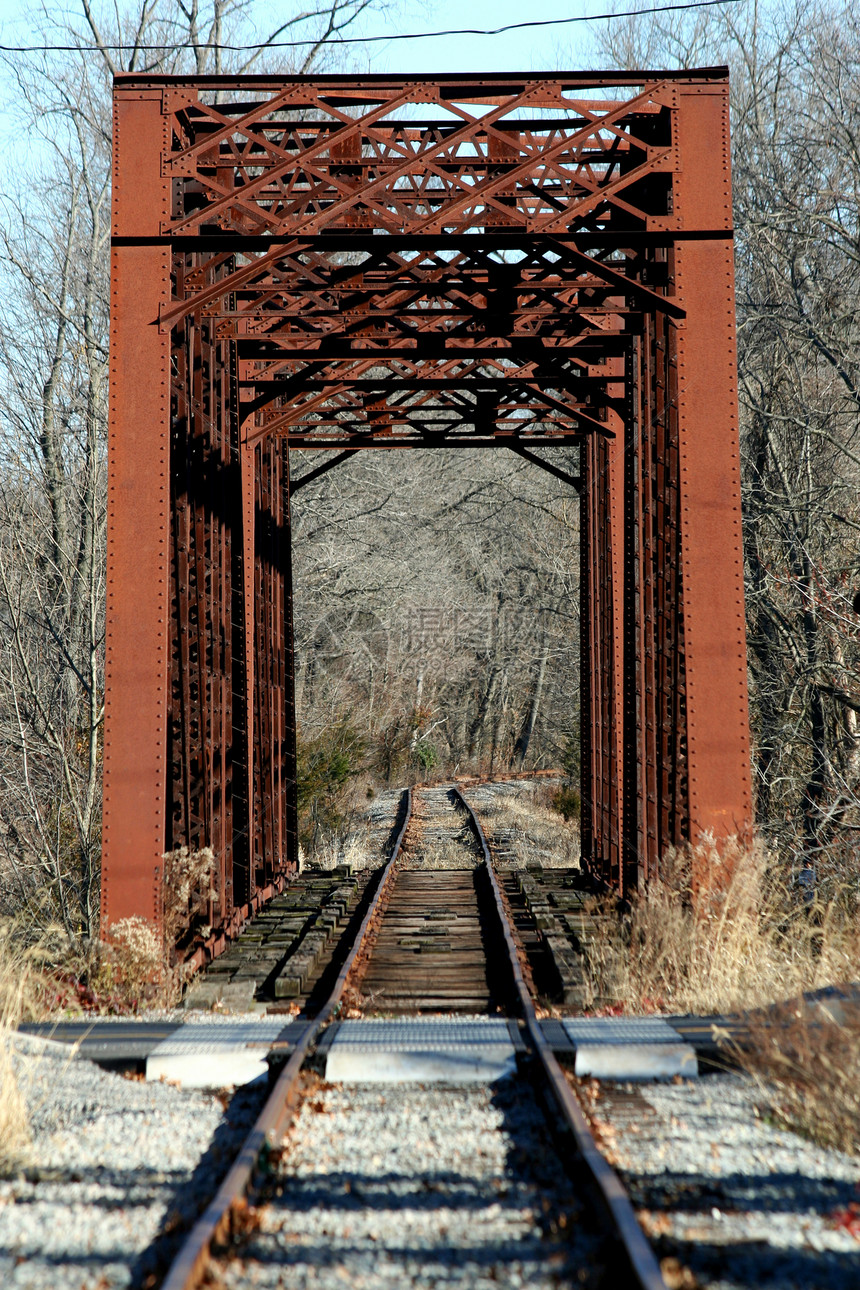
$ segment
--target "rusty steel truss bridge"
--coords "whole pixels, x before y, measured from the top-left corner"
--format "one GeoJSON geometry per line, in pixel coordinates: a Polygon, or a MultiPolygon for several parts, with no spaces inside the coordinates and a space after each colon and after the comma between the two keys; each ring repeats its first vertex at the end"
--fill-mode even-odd
{"type": "Polygon", "coordinates": [[[297,863],[290,537],[290,493],[359,449],[504,448],[540,464],[540,448],[579,444],[579,475],[551,467],[581,490],[583,854],[594,870],[623,891],[649,878],[668,845],[746,832],[751,820],[738,438],[727,72],[717,70],[417,77],[120,76],[115,85],[109,451],[109,531],[102,896],[104,928],[132,914],[159,920],[165,851],[211,845],[218,861],[217,892],[208,911],[211,950],[287,880],[297,863]],[[329,448],[335,455],[291,477],[290,452],[329,448]]]}

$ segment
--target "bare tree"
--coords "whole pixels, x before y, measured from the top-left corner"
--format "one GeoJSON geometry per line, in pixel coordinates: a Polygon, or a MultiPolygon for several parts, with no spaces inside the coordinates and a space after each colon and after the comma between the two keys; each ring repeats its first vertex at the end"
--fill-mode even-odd
{"type": "Polygon", "coordinates": [[[251,0],[139,0],[121,7],[78,0],[70,9],[47,2],[32,12],[30,31],[49,47],[40,53],[7,56],[3,67],[14,86],[24,181],[0,201],[0,272],[4,303],[0,334],[0,624],[0,910],[22,912],[37,925],[59,921],[72,941],[80,943],[95,934],[98,925],[105,524],[105,439],[108,360],[108,250],[110,230],[111,77],[119,71],[194,73],[245,71],[257,66],[286,72],[308,70],[375,0],[326,0],[286,9],[267,27],[266,7],[251,0]],[[271,41],[307,39],[302,49],[273,51],[271,41]]]}
{"type": "Polygon", "coordinates": [[[855,8],[838,0],[801,0],[768,10],[749,2],[694,14],[635,17],[612,24],[598,37],[603,58],[629,66],[730,63],[731,79],[748,624],[754,751],[759,823],[788,848],[853,850],[860,822],[857,710],[860,691],[857,616],[851,606],[859,583],[857,487],[860,464],[860,255],[857,248],[860,184],[860,23],[855,8]]]}
{"type": "Polygon", "coordinates": [[[362,726],[379,773],[388,778],[435,768],[559,763],[577,728],[578,650],[578,500],[570,488],[509,453],[437,449],[432,453],[364,453],[297,494],[294,508],[296,617],[300,723],[309,738],[347,712],[362,726]]]}

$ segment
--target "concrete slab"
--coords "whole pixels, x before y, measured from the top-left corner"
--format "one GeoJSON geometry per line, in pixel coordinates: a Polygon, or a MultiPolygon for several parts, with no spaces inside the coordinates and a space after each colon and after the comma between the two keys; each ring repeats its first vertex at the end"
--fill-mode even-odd
{"type": "Polygon", "coordinates": [[[575,1049],[575,1075],[602,1079],[626,1081],[643,1081],[680,1076],[693,1079],[699,1074],[695,1048],[690,1044],[662,1018],[611,1018],[581,1018],[566,1020],[562,1023],[566,1034],[575,1049]]]}
{"type": "Polygon", "coordinates": [[[502,1018],[449,1019],[427,1018],[345,1021],[340,1026],[326,1056],[326,1080],[339,1083],[490,1083],[511,1075],[515,1068],[515,1051],[506,1020],[502,1018]]]}
{"type": "Polygon", "coordinates": [[[219,1088],[247,1083],[268,1072],[266,1058],[274,1043],[284,1030],[284,1019],[263,1018],[218,1024],[186,1022],[150,1052],[146,1060],[146,1080],[151,1081],[163,1079],[177,1082],[187,1088],[219,1088]]]}

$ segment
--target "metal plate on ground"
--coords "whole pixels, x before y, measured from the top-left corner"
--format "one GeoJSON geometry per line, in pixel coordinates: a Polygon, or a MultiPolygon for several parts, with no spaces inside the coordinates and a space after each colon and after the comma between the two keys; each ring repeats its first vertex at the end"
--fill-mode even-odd
{"type": "Polygon", "coordinates": [[[369,1083],[440,1082],[457,1084],[477,1082],[488,1083],[509,1076],[515,1070],[515,1051],[507,1021],[503,1018],[448,1019],[431,1018],[348,1020],[341,1024],[326,1057],[326,1080],[342,1083],[369,1083]]]}
{"type": "Polygon", "coordinates": [[[288,1043],[295,1038],[296,1026],[284,1026],[283,1019],[277,1017],[212,1023],[187,1022],[178,1028],[148,1055],[146,1065],[146,1080],[168,1079],[188,1088],[225,1087],[247,1083],[268,1072],[266,1057],[276,1043],[288,1043]]]}
{"type": "Polygon", "coordinates": [[[173,1033],[181,1023],[174,1021],[149,1022],[145,1020],[107,1020],[96,1017],[80,1021],[40,1023],[25,1023],[20,1028],[23,1033],[69,1046],[70,1055],[112,1068],[140,1070],[148,1054],[173,1033]]]}
{"type": "Polygon", "coordinates": [[[695,1048],[663,1019],[655,1017],[633,1018],[572,1018],[562,1022],[565,1033],[575,1051],[575,1075],[604,1079],[627,1080],[646,1080],[678,1076],[697,1077],[698,1069],[695,1048]]]}

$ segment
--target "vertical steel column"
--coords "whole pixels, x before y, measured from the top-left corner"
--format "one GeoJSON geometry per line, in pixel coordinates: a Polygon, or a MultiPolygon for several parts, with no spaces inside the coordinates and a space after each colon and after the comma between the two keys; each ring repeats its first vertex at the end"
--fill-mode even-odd
{"type": "Polygon", "coordinates": [[[167,795],[166,777],[168,658],[170,337],[158,327],[159,306],[169,301],[169,251],[157,241],[170,214],[170,183],[162,177],[161,160],[168,143],[160,89],[118,89],[114,109],[111,281],[110,401],[108,437],[108,542],[106,630],[103,847],[101,901],[103,930],[127,916],[145,916],[159,924],[162,914],[160,873],[166,837],[167,795]]]}
{"type": "Polygon", "coordinates": [[[624,808],[625,888],[636,888],[647,870],[649,835],[649,808],[654,799],[654,742],[652,654],[653,626],[652,589],[648,557],[652,548],[648,439],[646,432],[648,373],[643,367],[643,355],[649,351],[644,336],[634,337],[626,356],[625,402],[626,406],[625,501],[625,555],[624,644],[626,663],[624,677],[625,756],[624,763],[624,808]]]}
{"type": "Polygon", "coordinates": [[[675,211],[684,229],[711,235],[678,239],[675,251],[676,298],[686,311],[686,322],[670,329],[677,353],[681,566],[686,694],[686,725],[689,786],[689,838],[694,845],[707,832],[719,839],[748,832],[752,821],[742,550],[729,127],[728,85],[726,81],[697,86],[679,86],[678,143],[685,164],[675,179],[675,211]]]}
{"type": "Polygon", "coordinates": [[[278,554],[275,511],[278,492],[276,445],[266,440],[254,450],[255,511],[254,557],[252,565],[255,603],[252,629],[255,649],[253,798],[254,802],[253,860],[255,885],[259,890],[267,886],[279,858],[276,854],[278,798],[276,784],[278,766],[276,750],[277,730],[277,696],[280,690],[279,659],[277,647],[277,625],[280,618],[279,591],[276,574],[278,554]]]}
{"type": "Polygon", "coordinates": [[[588,643],[584,664],[582,793],[584,818],[584,856],[605,881],[621,883],[623,808],[623,711],[624,485],[623,468],[624,434],[620,419],[612,415],[610,428],[617,432],[614,440],[592,435],[582,448],[582,511],[584,564],[580,574],[582,631],[588,643]]]}
{"type": "Polygon", "coordinates": [[[673,363],[669,362],[667,341],[670,324],[662,314],[647,319],[641,335],[634,341],[629,370],[630,423],[632,430],[627,463],[627,493],[629,554],[626,639],[628,654],[625,673],[627,738],[631,753],[625,783],[628,852],[637,856],[636,880],[640,883],[656,875],[664,850],[685,840],[688,816],[686,765],[686,719],[683,623],[681,614],[677,413],[673,363]]]}
{"type": "Polygon", "coordinates": [[[242,445],[239,388],[239,363],[234,342],[224,345],[229,369],[225,376],[229,415],[232,534],[230,555],[231,567],[231,603],[229,627],[231,639],[232,687],[230,745],[230,786],[233,819],[232,862],[227,878],[227,912],[242,908],[251,900],[251,815],[253,798],[251,788],[251,741],[252,705],[249,697],[252,691],[251,678],[248,668],[249,651],[246,585],[247,581],[245,466],[246,451],[242,445]]]}
{"type": "MultiPolygon", "coordinates": [[[[625,780],[625,761],[630,752],[625,746],[625,671],[628,664],[625,635],[625,601],[627,590],[625,568],[630,556],[627,532],[626,480],[629,428],[615,410],[608,410],[607,425],[616,436],[606,442],[608,523],[601,536],[607,545],[606,574],[609,579],[608,594],[611,598],[611,695],[609,708],[610,780],[608,853],[607,858],[612,882],[622,895],[630,878],[626,832],[624,788],[625,780]]],[[[619,379],[606,385],[609,397],[624,398],[624,359],[612,358],[607,365],[619,379]]]]}
{"type": "Polygon", "coordinates": [[[297,722],[296,717],[294,627],[290,487],[290,461],[288,440],[281,443],[282,461],[282,505],[285,533],[283,540],[286,559],[284,579],[284,592],[285,596],[282,645],[284,656],[283,728],[281,761],[282,769],[282,803],[283,859],[288,868],[298,872],[298,846],[297,722]]]}
{"type": "Polygon", "coordinates": [[[589,439],[580,447],[580,474],[581,480],[580,505],[580,723],[581,853],[584,864],[592,869],[597,864],[595,843],[597,776],[597,752],[599,745],[599,732],[596,728],[597,707],[596,694],[594,625],[596,612],[593,571],[594,563],[594,458],[592,443],[589,439]]]}
{"type": "Polygon", "coordinates": [[[602,874],[610,883],[616,879],[617,844],[618,732],[616,724],[617,688],[621,678],[616,669],[616,595],[613,575],[614,571],[613,504],[615,495],[611,465],[612,444],[601,438],[597,444],[598,471],[595,480],[598,497],[596,512],[599,517],[599,526],[596,535],[596,567],[597,595],[601,610],[595,659],[599,660],[601,701],[599,716],[601,740],[599,861],[602,874]]]}
{"type": "Polygon", "coordinates": [[[609,559],[609,521],[608,452],[605,439],[592,437],[585,448],[589,466],[587,476],[590,561],[587,572],[591,610],[589,663],[592,701],[590,719],[593,745],[591,797],[592,807],[592,863],[600,876],[609,881],[612,875],[610,866],[612,802],[612,760],[611,721],[613,686],[613,648],[612,594],[609,559]]]}
{"type": "Polygon", "coordinates": [[[287,443],[271,438],[255,449],[255,461],[254,574],[255,607],[253,629],[255,654],[254,723],[254,811],[253,848],[256,887],[263,890],[297,864],[296,805],[296,749],[292,627],[292,591],[289,492],[289,456],[287,443]]]}
{"type": "MultiPolygon", "coordinates": [[[[254,703],[256,688],[255,618],[256,614],[255,579],[256,514],[255,499],[255,451],[243,443],[241,449],[242,540],[243,584],[242,590],[243,614],[243,646],[245,657],[245,690],[243,700],[245,718],[244,729],[246,745],[245,762],[247,770],[247,825],[248,835],[247,874],[247,892],[242,893],[242,901],[253,897],[255,885],[254,870],[255,839],[257,823],[254,784],[254,773],[257,724],[254,703]]],[[[241,903],[237,888],[236,903],[241,903]]]]}
{"type": "MultiPolygon", "coordinates": [[[[235,726],[233,711],[244,703],[243,646],[236,652],[233,625],[235,610],[234,582],[241,582],[242,562],[234,559],[235,536],[242,533],[237,427],[232,405],[235,392],[229,344],[216,340],[213,321],[188,319],[173,332],[171,456],[171,571],[169,759],[172,787],[167,846],[212,847],[216,858],[216,896],[199,922],[220,926],[233,909],[234,850],[242,851],[244,822],[235,818],[236,805],[248,796],[242,781],[244,718],[235,726]]],[[[178,293],[189,273],[191,257],[178,253],[173,260],[178,293]]]]}

